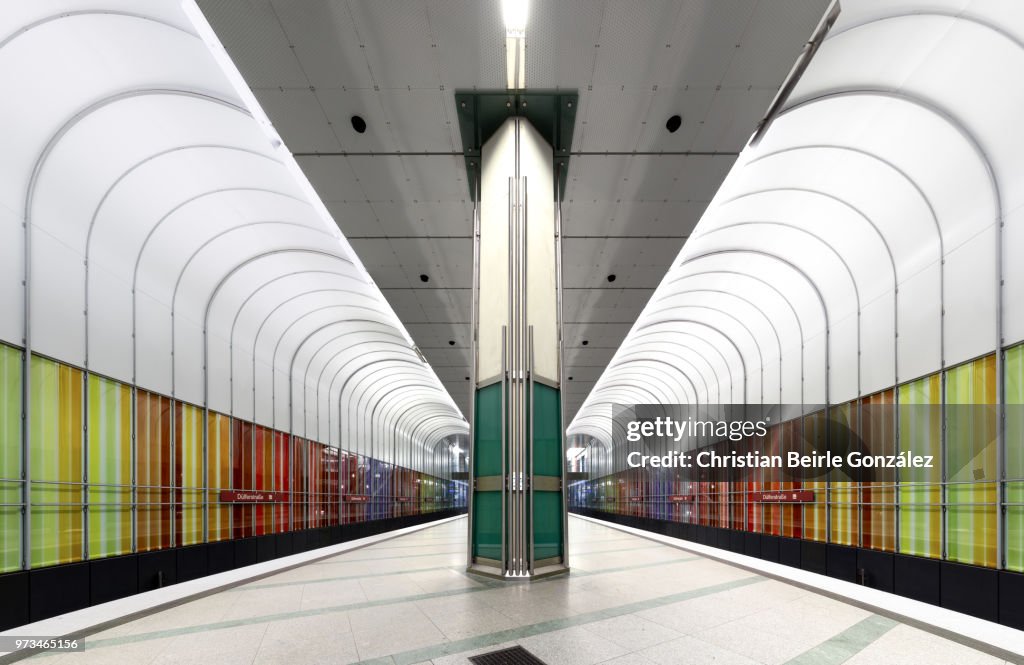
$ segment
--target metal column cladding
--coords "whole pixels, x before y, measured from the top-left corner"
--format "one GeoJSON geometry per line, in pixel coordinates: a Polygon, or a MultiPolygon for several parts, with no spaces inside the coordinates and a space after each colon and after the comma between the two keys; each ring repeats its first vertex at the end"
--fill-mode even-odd
{"type": "Polygon", "coordinates": [[[521,577],[566,571],[562,473],[563,462],[560,408],[560,334],[555,155],[550,144],[526,117],[512,115],[505,119],[480,149],[479,217],[476,238],[476,372],[473,433],[473,493],[469,568],[492,575],[521,577]]]}

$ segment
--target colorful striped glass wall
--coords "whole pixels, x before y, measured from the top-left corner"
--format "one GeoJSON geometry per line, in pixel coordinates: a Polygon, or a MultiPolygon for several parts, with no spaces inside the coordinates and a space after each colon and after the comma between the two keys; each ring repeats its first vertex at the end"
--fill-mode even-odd
{"type": "Polygon", "coordinates": [[[1004,400],[1007,406],[1004,426],[1005,448],[1005,456],[1006,546],[1006,567],[1011,570],[1024,572],[1024,345],[1020,345],[1006,351],[1004,366],[1005,378],[1004,400]]]}
{"type": "Polygon", "coordinates": [[[0,573],[21,568],[22,519],[21,514],[22,493],[21,472],[22,429],[21,425],[22,353],[18,350],[0,344],[0,573]]]}
{"type": "Polygon", "coordinates": [[[76,561],[84,557],[83,544],[83,375],[80,371],[43,358],[33,357],[31,364],[31,398],[34,406],[30,424],[30,492],[31,566],[36,567],[76,561]]]}
{"type": "Polygon", "coordinates": [[[790,450],[842,452],[857,450],[868,455],[892,455],[902,452],[934,458],[934,467],[865,472],[831,469],[826,478],[799,480],[785,477],[780,469],[753,469],[727,481],[720,471],[709,470],[694,482],[663,482],[664,469],[615,468],[613,473],[575,481],[570,491],[571,505],[607,512],[812,540],[1024,572],[1024,343],[1004,351],[1003,462],[999,458],[998,385],[995,356],[988,355],[884,391],[769,427],[767,436],[736,443],[711,445],[719,452],[754,450],[769,454],[790,450]],[[812,503],[760,503],[749,499],[754,492],[801,489],[814,492],[812,503]],[[1002,562],[999,549],[1000,528],[1006,543],[1002,562]],[[665,507],[671,495],[684,496],[681,502],[665,507]]]}
{"type": "Polygon", "coordinates": [[[129,553],[132,545],[132,454],[131,450],[132,416],[132,394],[128,386],[91,374],[88,378],[87,474],[88,521],[88,557],[93,558],[129,553]]]}
{"type": "Polygon", "coordinates": [[[30,483],[22,482],[22,350],[0,343],[0,573],[179,546],[465,507],[465,483],[431,476],[235,418],[140,389],[42,357],[32,356],[30,389],[33,408],[29,425],[30,483]],[[236,504],[221,502],[221,490],[270,490],[284,499],[272,503],[236,504]],[[29,552],[23,552],[23,525],[29,521],[29,552]],[[31,503],[22,500],[27,485],[31,503]]]}

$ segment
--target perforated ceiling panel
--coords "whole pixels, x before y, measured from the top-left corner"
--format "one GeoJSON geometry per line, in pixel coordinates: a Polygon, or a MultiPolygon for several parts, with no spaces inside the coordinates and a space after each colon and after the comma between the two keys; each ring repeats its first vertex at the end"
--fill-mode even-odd
{"type": "MultiPolygon", "coordinates": [[[[498,0],[359,0],[319,3],[284,0],[200,0],[200,4],[227,49],[351,243],[463,411],[468,413],[472,210],[452,99],[456,88],[496,89],[505,86],[504,30],[498,0]],[[349,120],[354,113],[366,118],[366,133],[355,133],[349,120]]],[[[774,1],[666,0],[638,3],[631,0],[533,0],[527,30],[527,87],[579,90],[580,100],[573,149],[574,155],[563,210],[566,342],[566,418],[571,418],[693,228],[824,12],[828,0],[778,0],[774,1]],[[670,134],[664,124],[674,113],[683,116],[680,130],[670,134]]]]}

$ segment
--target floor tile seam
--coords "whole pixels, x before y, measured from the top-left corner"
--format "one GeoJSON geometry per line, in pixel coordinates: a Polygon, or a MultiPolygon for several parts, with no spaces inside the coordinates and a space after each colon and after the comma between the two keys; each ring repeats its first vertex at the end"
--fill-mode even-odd
{"type": "Polygon", "coordinates": [[[264,629],[260,637],[260,641],[253,653],[253,658],[249,661],[249,665],[253,664],[258,656],[261,649],[266,638],[267,633],[269,632],[269,623],[264,629]]]}
{"type": "Polygon", "coordinates": [[[99,640],[86,643],[86,649],[103,648],[158,639],[165,637],[183,635],[227,629],[244,625],[285,621],[291,619],[345,612],[404,603],[414,603],[420,600],[459,595],[489,590],[484,587],[435,592],[406,597],[370,600],[344,605],[293,611],[267,615],[226,620],[221,622],[182,627],[99,640]]]}
{"type": "MultiPolygon", "coordinates": [[[[163,631],[153,631],[149,633],[132,634],[91,643],[93,648],[145,641],[162,637],[202,632],[258,623],[262,621],[269,622],[279,621],[306,616],[314,616],[337,612],[341,612],[407,602],[413,603],[439,597],[447,597],[480,591],[491,590],[501,586],[484,586],[480,587],[422,594],[401,598],[370,600],[346,605],[295,611],[264,616],[225,620],[217,623],[206,624],[199,626],[185,626],[163,631]]],[[[534,583],[544,583],[558,578],[542,580],[534,583]]],[[[607,571],[596,571],[592,574],[602,574],[607,571]]],[[[664,565],[668,562],[657,562],[658,565],[664,565]]],[[[619,572],[618,569],[606,572],[619,572]]]]}
{"type": "MultiPolygon", "coordinates": [[[[761,582],[767,579],[757,575],[753,575],[717,585],[713,585],[619,606],[580,614],[573,616],[553,619],[454,641],[447,641],[428,647],[390,654],[396,665],[410,665],[414,663],[456,653],[560,630],[633,613],[643,610],[663,606],[691,598],[713,595],[720,592],[761,582]]],[[[363,662],[356,665],[370,665],[363,662]]]]}
{"type": "MultiPolygon", "coordinates": [[[[386,557],[375,557],[359,559],[346,559],[334,561],[332,560],[315,562],[310,564],[319,566],[330,565],[334,565],[346,563],[367,562],[386,560],[414,558],[425,558],[435,556],[440,556],[463,553],[463,550],[456,550],[456,551],[422,554],[407,555],[386,557]]],[[[347,553],[342,553],[331,558],[339,559],[347,553]]]]}
{"type": "Polygon", "coordinates": [[[447,566],[440,566],[420,569],[407,570],[379,573],[372,573],[324,578],[316,578],[308,580],[298,580],[291,582],[283,582],[247,587],[240,587],[239,591],[246,591],[268,589],[300,585],[316,584],[340,581],[403,575],[408,574],[414,574],[422,572],[433,572],[443,570],[450,570],[451,568],[447,566]]]}
{"type": "Polygon", "coordinates": [[[896,620],[876,614],[872,614],[787,661],[782,665],[838,665],[850,659],[870,646],[901,623],[896,620]]]}
{"type": "MultiPolygon", "coordinates": [[[[966,632],[942,618],[922,617],[916,614],[920,610],[891,605],[889,599],[919,604],[924,610],[935,610],[936,606],[911,600],[889,592],[866,589],[875,593],[875,597],[862,598],[852,595],[847,591],[825,588],[816,583],[792,577],[806,571],[768,562],[730,551],[614,523],[587,516],[571,513],[569,517],[641,538],[662,543],[681,550],[694,552],[713,561],[743,570],[760,574],[784,584],[804,589],[816,595],[827,598],[889,618],[903,624],[1008,662],[1024,665],[1024,652],[1016,642],[1005,640],[1005,633],[1014,629],[966,615],[962,617],[972,626],[966,632]],[[989,626],[1004,632],[1001,644],[994,644],[978,634],[978,626],[989,626]],[[749,563],[725,558],[733,554],[753,560],[749,563]],[[771,564],[780,570],[765,570],[760,564],[771,564]],[[697,549],[718,550],[722,555],[697,549]],[[667,538],[674,542],[663,542],[660,538],[667,538]]],[[[826,576],[812,575],[830,582],[837,581],[826,576]]]]}
{"type": "MultiPolygon", "coordinates": [[[[506,587],[504,583],[477,580],[467,574],[468,579],[481,584],[481,586],[420,594],[410,596],[363,601],[346,605],[317,608],[253,617],[223,620],[219,622],[193,626],[184,626],[163,631],[133,634],[91,642],[91,648],[99,648],[127,643],[140,642],[163,637],[203,632],[259,623],[264,621],[269,623],[307,616],[314,616],[336,612],[344,612],[407,602],[411,603],[442,597],[450,597],[478,591],[492,590],[506,587]]],[[[613,573],[636,568],[640,566],[630,566],[582,573],[578,576],[590,576],[613,573]]],[[[529,584],[545,584],[556,581],[561,578],[546,578],[529,584]]],[[[651,565],[665,565],[671,562],[657,562],[651,565]]],[[[242,601],[239,597],[231,607],[242,601]]],[[[698,556],[686,560],[702,559],[698,556]]],[[[677,559],[670,563],[685,561],[677,559]]]]}

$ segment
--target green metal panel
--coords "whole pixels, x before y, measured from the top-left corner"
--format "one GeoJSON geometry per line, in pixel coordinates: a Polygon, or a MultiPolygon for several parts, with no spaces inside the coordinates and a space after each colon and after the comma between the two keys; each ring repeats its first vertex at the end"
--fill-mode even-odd
{"type": "MultiPolygon", "coordinates": [[[[478,390],[476,394],[476,405],[474,426],[473,478],[502,475],[502,463],[501,428],[502,424],[501,383],[496,383],[478,390]]],[[[502,518],[501,491],[473,491],[473,555],[498,560],[502,558],[501,528],[502,518]]]]}
{"type": "Polygon", "coordinates": [[[496,383],[478,390],[476,394],[476,406],[474,428],[474,448],[473,455],[474,477],[501,475],[502,471],[501,420],[501,383],[496,383]]]}
{"type": "Polygon", "coordinates": [[[561,492],[534,492],[534,556],[536,560],[559,556],[563,554],[562,513],[563,509],[561,492]]]}
{"type": "Polygon", "coordinates": [[[483,557],[496,560],[502,560],[501,525],[501,492],[474,492],[474,530],[473,555],[477,557],[483,557]]]}
{"type": "Polygon", "coordinates": [[[534,475],[553,476],[561,477],[562,473],[560,406],[560,395],[558,390],[543,384],[535,383],[533,411],[535,421],[533,425],[533,469],[534,475]]]}
{"type": "MultiPolygon", "coordinates": [[[[533,472],[535,477],[544,476],[561,478],[563,465],[561,439],[560,394],[558,390],[535,382],[533,398],[533,472]]],[[[564,539],[562,531],[564,506],[561,492],[533,491],[533,518],[534,560],[562,556],[564,539]]]]}
{"type": "Polygon", "coordinates": [[[526,91],[494,90],[490,91],[464,90],[455,93],[459,124],[464,152],[471,198],[476,201],[477,193],[475,186],[479,179],[481,148],[508,117],[518,115],[526,118],[538,131],[553,149],[554,168],[558,176],[559,186],[555,196],[561,201],[565,191],[573,135],[578,104],[578,92],[565,90],[536,90],[526,91]]]}

